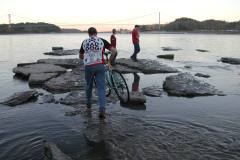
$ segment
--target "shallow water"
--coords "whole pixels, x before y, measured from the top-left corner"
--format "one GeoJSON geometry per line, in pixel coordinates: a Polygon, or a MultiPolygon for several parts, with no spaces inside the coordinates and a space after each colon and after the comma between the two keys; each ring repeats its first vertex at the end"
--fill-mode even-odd
{"type": "MultiPolygon", "coordinates": [[[[110,138],[119,144],[116,151],[127,149],[130,155],[126,155],[127,159],[225,159],[240,159],[240,103],[239,99],[240,91],[240,66],[220,63],[217,60],[224,56],[240,58],[240,35],[172,34],[141,34],[141,52],[138,58],[145,58],[156,59],[165,64],[175,67],[181,71],[194,74],[198,72],[211,75],[210,79],[198,78],[215,86],[226,94],[226,96],[199,97],[195,98],[169,97],[166,93],[161,97],[153,98],[147,97],[146,108],[130,109],[122,106],[118,103],[107,106],[108,116],[105,125],[115,130],[119,129],[122,133],[113,134],[110,138]],[[158,54],[175,53],[174,61],[155,58],[158,54]],[[167,46],[179,48],[183,50],[166,52],[160,49],[167,46]],[[211,51],[206,53],[197,52],[196,49],[205,49],[211,51]],[[185,69],[185,65],[192,66],[192,69],[185,69]],[[124,132],[129,132],[130,137],[125,135],[124,132]]],[[[74,108],[58,104],[40,104],[36,103],[23,104],[14,108],[0,105],[0,160],[18,160],[43,159],[43,140],[54,142],[66,153],[75,159],[106,159],[108,151],[97,148],[92,148],[87,142],[83,134],[90,120],[82,114],[72,117],[64,116],[65,112],[74,110],[74,108]]],[[[67,49],[74,49],[79,47],[86,34],[32,34],[28,35],[0,35],[0,98],[5,97],[15,92],[29,89],[27,82],[14,78],[11,70],[17,63],[32,62],[42,58],[53,58],[42,54],[49,51],[52,46],[62,46],[67,49]]],[[[131,36],[126,34],[118,35],[118,43],[119,57],[129,57],[132,51],[131,36]]],[[[140,74],[139,88],[155,85],[161,85],[166,76],[172,74],[160,74],[148,75],[140,74]]],[[[130,90],[133,80],[133,74],[126,75],[130,90]]],[[[99,121],[94,113],[91,120],[98,125],[99,121]]],[[[108,40],[109,34],[99,34],[108,40]]],[[[65,95],[57,95],[58,99],[65,95]]]]}

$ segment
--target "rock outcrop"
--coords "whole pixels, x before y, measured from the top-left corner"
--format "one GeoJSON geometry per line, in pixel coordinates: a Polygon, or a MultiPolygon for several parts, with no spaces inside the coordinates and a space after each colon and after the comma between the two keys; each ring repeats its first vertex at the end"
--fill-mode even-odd
{"type": "Polygon", "coordinates": [[[151,97],[159,97],[163,94],[163,90],[162,87],[158,86],[151,86],[149,87],[143,88],[143,94],[151,97]]]}
{"type": "Polygon", "coordinates": [[[56,77],[60,74],[56,73],[34,73],[30,75],[29,80],[29,85],[41,85],[45,82],[52,78],[56,77]]]}
{"type": "Polygon", "coordinates": [[[54,50],[51,52],[47,52],[42,54],[48,55],[57,56],[75,55],[78,55],[79,53],[79,49],[75,49],[71,50],[54,50]]]}
{"type": "Polygon", "coordinates": [[[1,101],[0,104],[2,104],[10,106],[15,106],[25,103],[29,102],[31,100],[37,99],[38,95],[38,92],[33,90],[34,91],[26,91],[14,93],[14,94],[1,101]]]}
{"type": "Polygon", "coordinates": [[[127,67],[139,70],[143,73],[147,74],[162,73],[174,73],[178,72],[177,70],[173,68],[159,63],[158,61],[145,59],[139,59],[138,62],[135,62],[130,59],[122,58],[116,60],[116,63],[127,67]]]}
{"type": "Polygon", "coordinates": [[[238,65],[240,64],[240,58],[234,58],[226,57],[222,57],[221,60],[223,63],[226,63],[238,65]]]}
{"type": "Polygon", "coordinates": [[[196,49],[196,51],[201,52],[210,52],[208,50],[200,49],[196,49]]]}
{"type": "Polygon", "coordinates": [[[223,95],[221,92],[216,89],[215,88],[215,87],[209,84],[196,79],[195,77],[188,73],[182,73],[180,74],[167,77],[163,85],[164,90],[170,95],[177,96],[191,97],[200,96],[221,95],[223,95]]]}
{"type": "Polygon", "coordinates": [[[211,76],[207,74],[197,73],[194,75],[198,77],[209,78],[211,76]]]}
{"type": "Polygon", "coordinates": [[[81,59],[77,58],[74,58],[70,59],[41,59],[36,62],[41,63],[51,64],[63,67],[64,68],[75,68],[79,66],[83,66],[83,61],[81,59]]]}
{"type": "Polygon", "coordinates": [[[37,64],[32,64],[19,67],[15,67],[13,70],[14,73],[18,76],[20,76],[26,79],[28,79],[31,74],[48,73],[55,73],[60,74],[66,72],[66,69],[62,68],[62,67],[51,64],[44,64],[41,63],[37,64]]]}
{"type": "Polygon", "coordinates": [[[54,143],[46,142],[44,144],[44,160],[72,160],[72,158],[67,155],[60,150],[54,143]]]}
{"type": "Polygon", "coordinates": [[[72,72],[67,72],[55,78],[53,78],[48,81],[44,83],[43,88],[52,93],[62,93],[69,92],[75,90],[84,90],[85,88],[85,79],[84,72],[78,73],[80,74],[75,74],[72,72]]]}
{"type": "Polygon", "coordinates": [[[174,58],[174,54],[166,54],[164,55],[159,55],[156,57],[160,58],[173,60],[174,58]]]}
{"type": "Polygon", "coordinates": [[[176,51],[181,50],[181,48],[177,48],[169,47],[162,47],[162,50],[165,51],[176,51]]]}

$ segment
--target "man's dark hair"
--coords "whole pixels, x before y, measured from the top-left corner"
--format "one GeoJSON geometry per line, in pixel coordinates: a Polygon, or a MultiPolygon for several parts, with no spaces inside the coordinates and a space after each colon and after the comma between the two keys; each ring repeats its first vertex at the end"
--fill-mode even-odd
{"type": "Polygon", "coordinates": [[[113,28],[112,33],[116,32],[116,29],[114,29],[113,28]]]}
{"type": "Polygon", "coordinates": [[[135,29],[137,26],[137,28],[141,27],[139,25],[135,25],[135,29]]]}
{"type": "Polygon", "coordinates": [[[92,27],[91,26],[88,30],[88,34],[91,35],[97,34],[97,32],[96,28],[92,27]]]}

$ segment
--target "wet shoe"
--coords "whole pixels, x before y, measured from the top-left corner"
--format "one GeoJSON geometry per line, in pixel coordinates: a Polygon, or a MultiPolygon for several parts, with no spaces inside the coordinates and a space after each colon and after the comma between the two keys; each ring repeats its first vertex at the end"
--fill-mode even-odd
{"type": "Polygon", "coordinates": [[[99,114],[99,118],[101,119],[105,119],[105,111],[100,111],[99,114]]]}
{"type": "Polygon", "coordinates": [[[138,62],[136,58],[132,57],[129,57],[133,60],[131,61],[138,62]]]}
{"type": "Polygon", "coordinates": [[[85,112],[87,113],[91,113],[91,107],[87,106],[86,105],[85,112]]]}

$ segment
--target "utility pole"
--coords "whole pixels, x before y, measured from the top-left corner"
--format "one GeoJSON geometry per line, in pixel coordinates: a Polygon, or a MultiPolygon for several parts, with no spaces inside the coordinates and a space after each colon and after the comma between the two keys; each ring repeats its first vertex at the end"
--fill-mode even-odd
{"type": "Polygon", "coordinates": [[[160,11],[159,13],[159,32],[160,30],[160,11]]]}
{"type": "Polygon", "coordinates": [[[10,32],[12,28],[11,23],[11,14],[8,14],[8,19],[9,25],[8,26],[10,32]]]}

